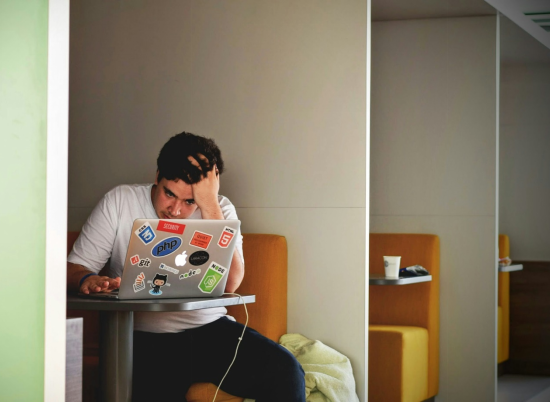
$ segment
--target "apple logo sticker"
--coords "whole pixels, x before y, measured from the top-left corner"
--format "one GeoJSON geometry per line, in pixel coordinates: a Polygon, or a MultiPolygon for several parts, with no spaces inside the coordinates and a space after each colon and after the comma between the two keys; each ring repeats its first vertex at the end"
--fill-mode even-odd
{"type": "Polygon", "coordinates": [[[184,252],[176,256],[175,261],[176,266],[184,266],[187,262],[187,256],[186,251],[182,251],[184,252]]]}

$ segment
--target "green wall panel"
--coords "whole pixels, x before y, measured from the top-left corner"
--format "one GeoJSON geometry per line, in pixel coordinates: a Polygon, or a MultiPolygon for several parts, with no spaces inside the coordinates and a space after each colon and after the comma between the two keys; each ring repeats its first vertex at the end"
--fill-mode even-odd
{"type": "Polygon", "coordinates": [[[2,167],[0,171],[0,224],[1,287],[0,298],[0,401],[39,401],[44,399],[44,356],[45,300],[44,292],[45,270],[46,159],[48,0],[0,0],[0,148],[2,167]]]}

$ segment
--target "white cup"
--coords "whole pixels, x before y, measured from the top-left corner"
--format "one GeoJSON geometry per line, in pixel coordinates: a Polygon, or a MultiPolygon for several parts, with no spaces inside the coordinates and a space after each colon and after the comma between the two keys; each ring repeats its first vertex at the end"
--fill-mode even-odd
{"type": "Polygon", "coordinates": [[[384,261],[385,273],[386,278],[397,279],[399,278],[399,273],[401,256],[383,256],[384,261]]]}

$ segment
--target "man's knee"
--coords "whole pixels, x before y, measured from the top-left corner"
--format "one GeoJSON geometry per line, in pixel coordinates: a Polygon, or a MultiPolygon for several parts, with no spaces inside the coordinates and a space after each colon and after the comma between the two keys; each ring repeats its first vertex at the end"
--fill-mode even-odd
{"type": "Polygon", "coordinates": [[[277,377],[282,381],[289,382],[295,384],[305,384],[304,378],[305,374],[301,365],[295,357],[285,348],[281,346],[277,345],[278,348],[275,368],[277,368],[277,377]]]}
{"type": "Polygon", "coordinates": [[[301,365],[293,355],[288,350],[281,346],[278,346],[280,350],[279,349],[277,360],[277,374],[273,374],[271,381],[276,381],[272,384],[277,385],[273,391],[274,395],[272,398],[278,401],[305,401],[305,374],[301,365]]]}

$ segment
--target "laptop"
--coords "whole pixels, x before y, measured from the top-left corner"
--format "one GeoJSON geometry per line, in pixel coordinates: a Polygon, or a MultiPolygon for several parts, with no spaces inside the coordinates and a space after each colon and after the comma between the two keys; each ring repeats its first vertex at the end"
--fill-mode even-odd
{"type": "Polygon", "coordinates": [[[240,220],[187,220],[136,219],[133,225],[119,290],[107,292],[85,294],[79,293],[79,296],[94,298],[103,298],[124,300],[133,299],[181,298],[202,297],[220,297],[224,291],[240,227],[240,220]]]}

